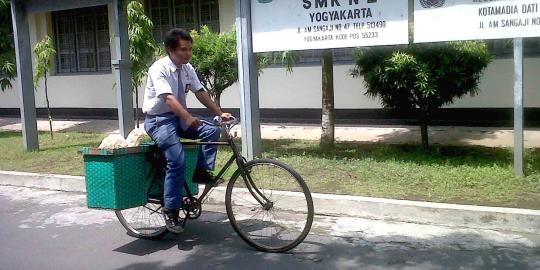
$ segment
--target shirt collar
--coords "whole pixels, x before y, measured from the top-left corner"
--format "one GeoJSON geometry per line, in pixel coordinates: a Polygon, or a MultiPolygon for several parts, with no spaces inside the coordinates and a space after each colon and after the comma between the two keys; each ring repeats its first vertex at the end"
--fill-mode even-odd
{"type": "Polygon", "coordinates": [[[179,70],[182,68],[177,67],[170,58],[169,56],[166,56],[166,63],[169,68],[174,72],[177,70],[179,70]]]}

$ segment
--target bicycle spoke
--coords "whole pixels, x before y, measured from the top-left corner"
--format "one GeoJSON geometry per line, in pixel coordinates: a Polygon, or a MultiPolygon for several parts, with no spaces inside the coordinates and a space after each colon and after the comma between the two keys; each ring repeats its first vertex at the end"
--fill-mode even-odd
{"type": "Polygon", "coordinates": [[[151,203],[146,204],[146,205],[134,208],[117,211],[115,211],[122,225],[129,231],[138,237],[145,238],[153,238],[161,236],[166,232],[164,219],[161,214],[162,205],[151,203]]]}
{"type": "Polygon", "coordinates": [[[306,236],[311,226],[313,211],[313,206],[311,197],[301,178],[291,172],[286,166],[275,161],[266,161],[264,162],[253,162],[246,165],[249,172],[249,181],[243,178],[232,179],[227,191],[227,211],[233,227],[238,234],[251,245],[261,250],[279,252],[288,250],[299,244],[306,236]],[[261,196],[262,206],[254,196],[261,196]],[[295,192],[283,191],[287,189],[295,192]]]}

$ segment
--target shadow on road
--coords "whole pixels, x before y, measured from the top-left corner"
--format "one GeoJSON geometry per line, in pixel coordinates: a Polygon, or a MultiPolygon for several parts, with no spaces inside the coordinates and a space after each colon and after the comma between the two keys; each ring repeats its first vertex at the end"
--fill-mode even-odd
{"type": "Polygon", "coordinates": [[[115,251],[137,256],[142,256],[176,247],[183,260],[171,266],[169,262],[162,261],[138,263],[134,263],[118,269],[120,270],[157,269],[290,269],[298,270],[303,269],[517,269],[526,270],[540,267],[540,249],[531,247],[527,244],[501,245],[492,239],[486,239],[476,233],[454,233],[442,236],[421,235],[417,238],[397,235],[372,237],[359,232],[353,237],[335,237],[311,234],[302,244],[291,252],[280,254],[273,254],[256,251],[242,241],[233,231],[228,223],[202,222],[196,221],[191,223],[184,233],[178,236],[170,235],[159,241],[137,240],[116,249],[115,251]]]}

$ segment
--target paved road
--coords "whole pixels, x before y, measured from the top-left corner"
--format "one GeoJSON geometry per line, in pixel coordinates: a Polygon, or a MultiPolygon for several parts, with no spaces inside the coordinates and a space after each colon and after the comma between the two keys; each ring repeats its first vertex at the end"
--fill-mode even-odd
{"type": "Polygon", "coordinates": [[[312,233],[304,243],[289,254],[268,254],[252,250],[234,234],[220,206],[210,207],[213,211],[206,211],[200,219],[190,223],[185,233],[178,236],[170,236],[158,241],[138,240],[127,235],[112,213],[107,211],[90,210],[86,208],[84,194],[0,186],[0,269],[12,270],[53,269],[208,269],[330,269],[540,269],[540,235],[527,235],[484,230],[463,229],[342,217],[317,217],[312,233]]]}

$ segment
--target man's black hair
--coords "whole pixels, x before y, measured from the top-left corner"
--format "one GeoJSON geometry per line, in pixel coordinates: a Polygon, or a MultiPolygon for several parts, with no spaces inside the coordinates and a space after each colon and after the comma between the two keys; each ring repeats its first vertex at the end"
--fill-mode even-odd
{"type": "Polygon", "coordinates": [[[193,42],[193,40],[189,33],[185,30],[180,28],[175,28],[170,30],[165,34],[164,39],[164,44],[168,54],[168,50],[173,50],[177,49],[180,45],[180,40],[183,40],[193,42]]]}

